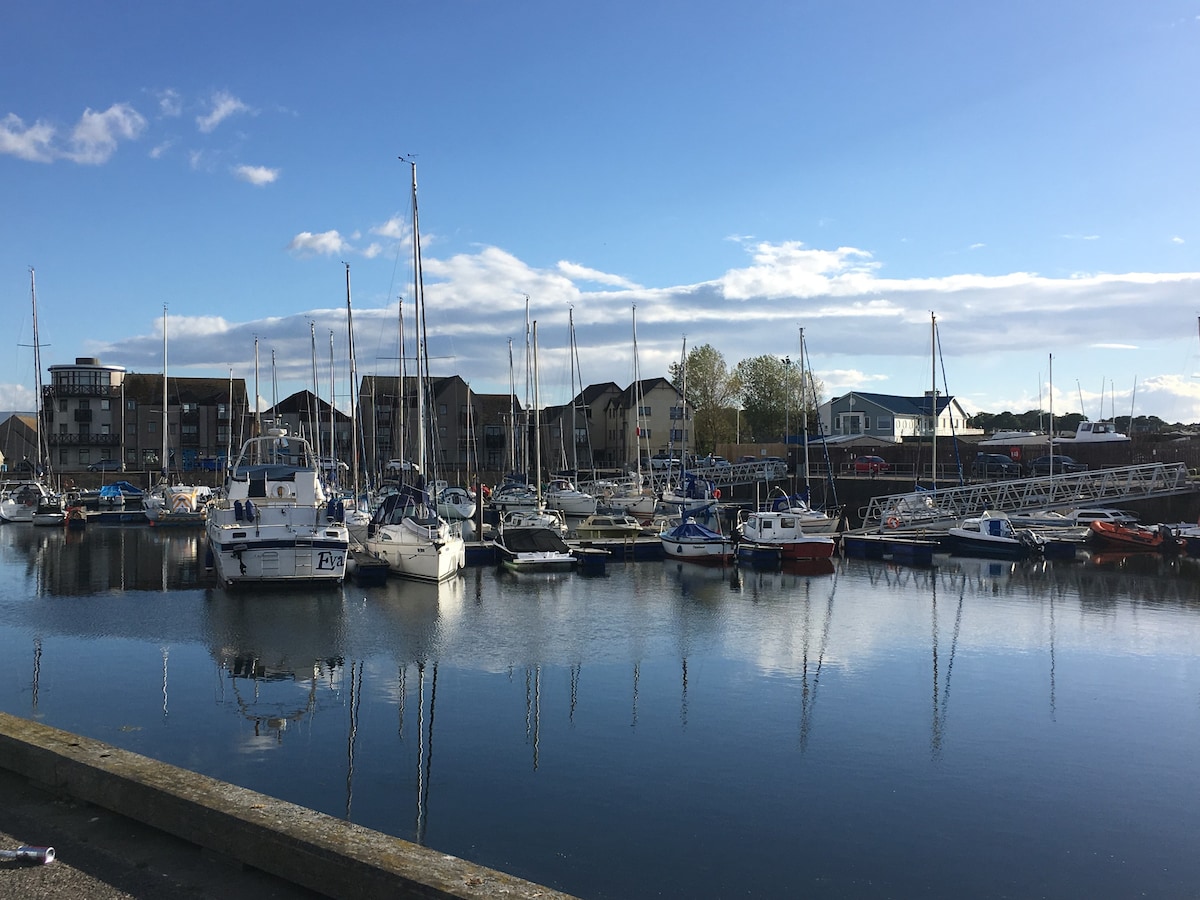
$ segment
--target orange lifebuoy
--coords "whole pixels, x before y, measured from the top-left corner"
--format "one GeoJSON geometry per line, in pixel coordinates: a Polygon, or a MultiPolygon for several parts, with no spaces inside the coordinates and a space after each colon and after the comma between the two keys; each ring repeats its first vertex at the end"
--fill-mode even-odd
{"type": "Polygon", "coordinates": [[[721,492],[719,488],[713,490],[713,495],[714,499],[719,500],[721,497],[721,492]]]}
{"type": "Polygon", "coordinates": [[[885,525],[887,528],[894,529],[898,527],[900,523],[898,517],[894,516],[889,516],[885,522],[885,525]]]}

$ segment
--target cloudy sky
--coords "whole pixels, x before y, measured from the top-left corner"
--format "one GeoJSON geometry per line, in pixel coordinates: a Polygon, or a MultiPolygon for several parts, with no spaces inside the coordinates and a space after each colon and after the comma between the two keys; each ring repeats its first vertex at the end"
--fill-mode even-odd
{"type": "Polygon", "coordinates": [[[253,378],[257,337],[260,393],[267,401],[310,386],[315,332],[321,394],[328,398],[332,332],[337,402],[347,396],[345,263],[350,265],[359,374],[397,372],[399,300],[412,312],[408,155],[417,160],[430,353],[435,374],[462,374],[478,392],[508,392],[510,342],[523,395],[526,308],[537,323],[542,403],[563,403],[570,392],[567,315],[574,314],[582,381],[629,383],[634,371],[633,316],[642,376],[662,375],[684,345],[713,344],[730,364],[762,353],[797,359],[802,328],[811,364],[831,395],[851,389],[919,395],[936,380],[970,408],[994,412],[1046,407],[1089,415],[1155,414],[1169,421],[1200,422],[1200,115],[1200,2],[1032,4],[746,2],[485,2],[108,4],[47,2],[8,5],[0,32],[0,283],[8,351],[0,355],[0,409],[31,409],[35,381],[29,271],[35,268],[43,367],[88,355],[142,373],[162,371],[162,308],[167,305],[170,374],[253,378]],[[931,355],[931,316],[937,319],[941,356],[931,355]]]}

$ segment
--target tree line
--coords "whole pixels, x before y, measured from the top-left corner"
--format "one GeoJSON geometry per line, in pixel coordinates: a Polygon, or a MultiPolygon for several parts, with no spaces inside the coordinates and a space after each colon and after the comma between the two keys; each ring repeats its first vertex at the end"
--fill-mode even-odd
{"type": "MultiPolygon", "coordinates": [[[[791,358],[765,355],[744,359],[731,369],[722,354],[708,343],[689,350],[683,361],[669,365],[668,379],[684,396],[692,415],[690,442],[697,453],[711,453],[719,443],[753,443],[786,442],[786,436],[800,434],[806,417],[809,435],[819,434],[818,408],[824,395],[824,384],[813,373],[791,358]]],[[[1048,431],[1050,424],[1046,410],[1029,410],[1023,413],[981,413],[969,419],[968,424],[989,434],[999,431],[1048,431]]],[[[1118,416],[1113,419],[1118,430],[1126,434],[1169,429],[1168,423],[1154,416],[1118,416]]],[[[1078,412],[1054,417],[1054,431],[1073,432],[1085,417],[1078,412]]]]}

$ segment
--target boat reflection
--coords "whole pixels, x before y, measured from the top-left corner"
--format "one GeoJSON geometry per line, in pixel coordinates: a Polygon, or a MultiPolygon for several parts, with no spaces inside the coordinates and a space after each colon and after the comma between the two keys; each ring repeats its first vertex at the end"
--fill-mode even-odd
{"type": "Polygon", "coordinates": [[[79,531],[61,528],[41,528],[13,526],[0,529],[0,544],[6,556],[26,559],[26,571],[35,576],[37,596],[77,596],[101,592],[130,590],[165,591],[200,586],[207,581],[202,562],[202,533],[183,530],[151,529],[146,527],[99,526],[79,531]]]}

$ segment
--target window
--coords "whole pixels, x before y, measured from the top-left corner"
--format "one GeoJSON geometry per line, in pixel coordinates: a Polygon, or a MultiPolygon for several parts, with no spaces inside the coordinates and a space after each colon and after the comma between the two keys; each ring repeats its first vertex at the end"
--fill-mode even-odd
{"type": "Polygon", "coordinates": [[[110,434],[110,427],[111,427],[109,423],[102,423],[100,426],[100,432],[102,435],[106,435],[110,434]]]}
{"type": "Polygon", "coordinates": [[[110,399],[100,399],[100,409],[104,411],[110,410],[110,399]]]}
{"type": "Polygon", "coordinates": [[[69,456],[68,452],[65,448],[59,450],[59,462],[60,466],[65,466],[69,464],[69,456]]]}
{"type": "Polygon", "coordinates": [[[670,430],[670,435],[669,440],[674,443],[682,443],[684,439],[685,430],[674,428],[670,430]]]}
{"type": "Polygon", "coordinates": [[[90,400],[85,398],[78,400],[78,409],[82,410],[86,410],[90,408],[90,400]]]}
{"type": "Polygon", "coordinates": [[[134,400],[126,400],[126,409],[130,411],[136,411],[137,407],[137,402],[134,400]]]}
{"type": "Polygon", "coordinates": [[[638,409],[638,415],[641,417],[650,417],[652,414],[652,408],[649,406],[640,406],[638,409]]]}
{"type": "Polygon", "coordinates": [[[149,433],[155,433],[157,430],[157,424],[154,420],[147,421],[147,429],[149,433]]]}
{"type": "Polygon", "coordinates": [[[85,448],[79,450],[79,463],[84,466],[90,462],[90,451],[85,448]]]}
{"type": "Polygon", "coordinates": [[[438,415],[446,415],[448,411],[446,403],[439,403],[438,410],[438,415]]]}
{"type": "Polygon", "coordinates": [[[67,412],[67,402],[65,399],[59,401],[59,412],[67,412]]]}

